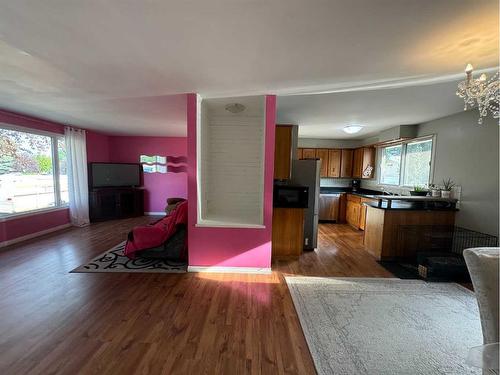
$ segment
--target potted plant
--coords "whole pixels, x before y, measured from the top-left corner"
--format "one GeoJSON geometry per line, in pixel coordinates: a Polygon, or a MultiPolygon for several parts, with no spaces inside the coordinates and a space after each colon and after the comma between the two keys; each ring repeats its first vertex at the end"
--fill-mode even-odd
{"type": "Polygon", "coordinates": [[[451,196],[451,192],[455,184],[450,178],[443,180],[443,186],[441,192],[441,196],[444,198],[450,198],[451,196]]]}
{"type": "Polygon", "coordinates": [[[429,187],[431,191],[431,196],[434,197],[441,197],[441,191],[439,187],[435,184],[430,184],[429,187]]]}
{"type": "Polygon", "coordinates": [[[428,194],[428,190],[423,187],[416,185],[418,186],[414,186],[413,190],[410,191],[410,195],[415,196],[425,196],[428,194]]]}

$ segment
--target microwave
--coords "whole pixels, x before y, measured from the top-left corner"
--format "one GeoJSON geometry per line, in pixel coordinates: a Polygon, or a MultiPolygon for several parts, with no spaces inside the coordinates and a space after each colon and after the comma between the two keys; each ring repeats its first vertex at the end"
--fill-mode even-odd
{"type": "Polygon", "coordinates": [[[309,188],[306,186],[282,185],[274,185],[273,196],[273,206],[281,208],[308,208],[308,192],[309,188]]]}

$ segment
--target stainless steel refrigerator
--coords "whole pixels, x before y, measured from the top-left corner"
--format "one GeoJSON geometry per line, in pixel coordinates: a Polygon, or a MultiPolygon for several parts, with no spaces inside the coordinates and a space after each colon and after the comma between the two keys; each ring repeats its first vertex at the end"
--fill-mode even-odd
{"type": "Polygon", "coordinates": [[[304,236],[304,249],[309,250],[313,250],[317,247],[318,227],[319,202],[320,182],[320,160],[311,159],[309,160],[292,160],[292,176],[291,180],[292,184],[306,186],[309,188],[308,207],[305,213],[304,236]]]}

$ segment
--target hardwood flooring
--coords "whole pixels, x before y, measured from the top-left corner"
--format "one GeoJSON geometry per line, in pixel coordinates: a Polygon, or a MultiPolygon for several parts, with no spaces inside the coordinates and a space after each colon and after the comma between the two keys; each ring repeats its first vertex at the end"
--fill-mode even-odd
{"type": "Polygon", "coordinates": [[[391,277],[362,247],[362,234],[345,225],[320,224],[319,250],[305,254],[298,260],[280,260],[273,263],[273,273],[269,275],[192,274],[70,274],[69,271],[121,241],[132,226],[148,222],[152,219],[144,217],[94,224],[86,228],[70,229],[0,250],[0,374],[260,374],[315,374],[314,366],[283,276],[288,275],[391,277]]]}

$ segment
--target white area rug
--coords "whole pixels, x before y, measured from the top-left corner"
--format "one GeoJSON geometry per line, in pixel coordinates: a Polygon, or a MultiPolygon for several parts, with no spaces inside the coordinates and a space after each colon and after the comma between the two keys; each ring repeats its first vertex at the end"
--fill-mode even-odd
{"type": "Polygon", "coordinates": [[[482,345],[482,334],[477,304],[473,293],[454,283],[427,283],[415,280],[302,277],[285,277],[318,373],[323,374],[371,374],[415,375],[420,374],[481,374],[480,370],[464,364],[470,347],[482,345]]]}

